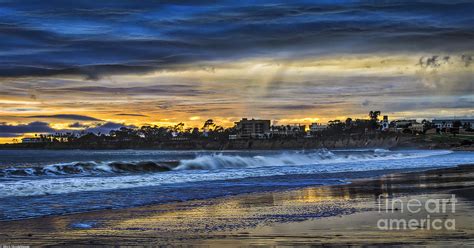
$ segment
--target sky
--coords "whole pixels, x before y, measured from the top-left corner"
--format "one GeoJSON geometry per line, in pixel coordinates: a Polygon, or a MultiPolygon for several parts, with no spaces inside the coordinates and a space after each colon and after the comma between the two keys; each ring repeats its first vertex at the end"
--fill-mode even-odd
{"type": "Polygon", "coordinates": [[[230,126],[242,117],[272,119],[276,124],[323,122],[334,119],[365,118],[370,110],[379,110],[393,118],[473,117],[474,100],[474,1],[245,1],[118,1],[0,0],[0,143],[37,133],[49,133],[67,130],[106,131],[122,126],[167,125],[185,122],[187,126],[199,126],[210,117],[219,125],[230,126]]]}

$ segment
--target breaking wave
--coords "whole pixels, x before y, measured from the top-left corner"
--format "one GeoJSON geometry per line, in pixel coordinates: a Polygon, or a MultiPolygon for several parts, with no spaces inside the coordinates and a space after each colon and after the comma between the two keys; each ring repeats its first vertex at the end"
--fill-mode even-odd
{"type": "Polygon", "coordinates": [[[219,153],[200,155],[192,159],[185,159],[178,161],[168,161],[158,162],[150,161],[128,162],[117,161],[115,162],[78,162],[55,164],[42,167],[17,167],[0,169],[0,177],[52,176],[69,176],[78,175],[82,176],[95,175],[107,175],[162,172],[174,170],[176,171],[185,170],[210,170],[231,169],[282,166],[290,166],[311,165],[378,160],[386,160],[425,157],[450,153],[450,151],[435,151],[399,153],[383,149],[364,150],[347,152],[337,151],[333,152],[325,149],[307,152],[292,152],[274,153],[252,156],[247,156],[231,154],[219,153]]]}
{"type": "Polygon", "coordinates": [[[383,149],[365,150],[360,151],[364,153],[345,153],[340,154],[323,149],[315,152],[301,152],[285,153],[262,156],[243,156],[219,154],[202,155],[193,159],[185,160],[181,160],[176,170],[194,170],[198,169],[209,170],[237,168],[247,168],[269,166],[294,166],[299,165],[322,164],[349,162],[354,162],[376,160],[385,160],[411,158],[439,155],[451,153],[451,151],[436,151],[421,153],[398,153],[383,149]]]}
{"type": "MultiPolygon", "coordinates": [[[[189,183],[229,180],[275,176],[282,176],[291,181],[294,175],[341,173],[366,172],[367,177],[371,175],[370,171],[398,170],[452,166],[465,163],[472,163],[472,155],[460,152],[423,150],[410,150],[394,151],[380,150],[376,151],[372,149],[363,151],[340,151],[314,150],[302,152],[290,151],[277,152],[273,151],[247,152],[196,153],[191,160],[189,156],[181,157],[156,158],[166,162],[155,162],[159,160],[146,160],[147,162],[80,162],[56,164],[40,167],[21,167],[0,169],[4,176],[0,178],[0,199],[19,196],[52,195],[78,192],[118,190],[143,187],[174,187],[178,185],[189,183]]],[[[345,180],[345,176],[337,176],[333,179],[345,180]]]]}
{"type": "Polygon", "coordinates": [[[177,166],[177,162],[162,162],[158,163],[151,161],[142,161],[138,162],[78,162],[55,164],[42,167],[16,168],[8,168],[0,170],[0,176],[6,177],[11,176],[16,176],[20,177],[25,176],[47,176],[70,175],[97,175],[114,174],[131,173],[154,172],[170,171],[172,168],[177,166]]]}

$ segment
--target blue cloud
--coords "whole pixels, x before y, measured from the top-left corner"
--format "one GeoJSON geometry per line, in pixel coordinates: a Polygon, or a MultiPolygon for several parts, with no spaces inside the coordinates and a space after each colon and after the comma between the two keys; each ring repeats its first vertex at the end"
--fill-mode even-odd
{"type": "Polygon", "coordinates": [[[76,1],[72,2],[56,1],[7,1],[0,5],[0,77],[45,76],[61,74],[81,75],[89,79],[96,79],[103,75],[127,73],[140,73],[162,69],[174,69],[197,62],[268,55],[275,56],[275,52],[284,52],[285,56],[302,56],[332,53],[347,53],[413,51],[421,52],[442,51],[464,51],[473,49],[474,29],[474,3],[470,1],[396,1],[392,2],[340,1],[249,1],[126,1],[76,1]]]}
{"type": "Polygon", "coordinates": [[[0,123],[0,137],[13,137],[22,135],[24,133],[50,133],[55,131],[54,129],[50,127],[48,123],[44,122],[33,122],[26,124],[12,125],[5,123],[0,123]]]}
{"type": "Polygon", "coordinates": [[[120,129],[121,127],[136,128],[136,126],[117,123],[112,122],[100,123],[93,127],[88,126],[77,122],[69,125],[70,128],[82,128],[82,130],[59,129],[55,129],[51,127],[49,123],[36,121],[26,124],[22,124],[14,125],[0,122],[0,137],[15,137],[20,136],[26,133],[77,133],[81,132],[88,133],[98,133],[107,134],[111,131],[120,129]]]}

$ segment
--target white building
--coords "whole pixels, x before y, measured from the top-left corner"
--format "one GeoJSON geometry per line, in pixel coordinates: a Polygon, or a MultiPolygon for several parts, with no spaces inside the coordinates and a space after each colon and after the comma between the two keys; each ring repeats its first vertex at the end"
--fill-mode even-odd
{"type": "Polygon", "coordinates": [[[287,136],[293,136],[303,134],[305,133],[306,126],[305,125],[295,124],[292,124],[288,125],[284,125],[276,126],[274,125],[270,127],[270,132],[272,135],[287,136]]]}
{"type": "MultiPolygon", "coordinates": [[[[259,120],[243,118],[243,119],[238,122],[235,122],[235,127],[237,131],[237,138],[240,139],[264,139],[270,137],[270,120],[259,120]]],[[[233,137],[229,137],[229,139],[235,138],[233,137]]]]}
{"type": "Polygon", "coordinates": [[[383,119],[380,123],[381,132],[382,131],[388,131],[389,129],[390,124],[388,118],[388,117],[386,114],[384,117],[383,115],[383,119]]]}
{"type": "Polygon", "coordinates": [[[452,118],[454,119],[434,119],[432,122],[435,126],[437,129],[452,128],[454,124],[454,122],[458,121],[461,123],[461,127],[467,127],[474,128],[474,119],[456,119],[452,118]]]}

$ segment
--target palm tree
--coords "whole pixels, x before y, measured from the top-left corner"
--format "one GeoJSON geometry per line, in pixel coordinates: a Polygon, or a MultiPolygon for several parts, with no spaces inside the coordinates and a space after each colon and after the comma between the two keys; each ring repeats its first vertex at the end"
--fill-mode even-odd
{"type": "Polygon", "coordinates": [[[369,113],[370,121],[370,125],[371,129],[378,129],[379,125],[378,120],[379,115],[380,117],[381,111],[370,111],[369,113]]]}
{"type": "Polygon", "coordinates": [[[381,112],[382,111],[370,111],[369,114],[370,119],[373,120],[378,121],[378,117],[380,116],[381,112]]]}

